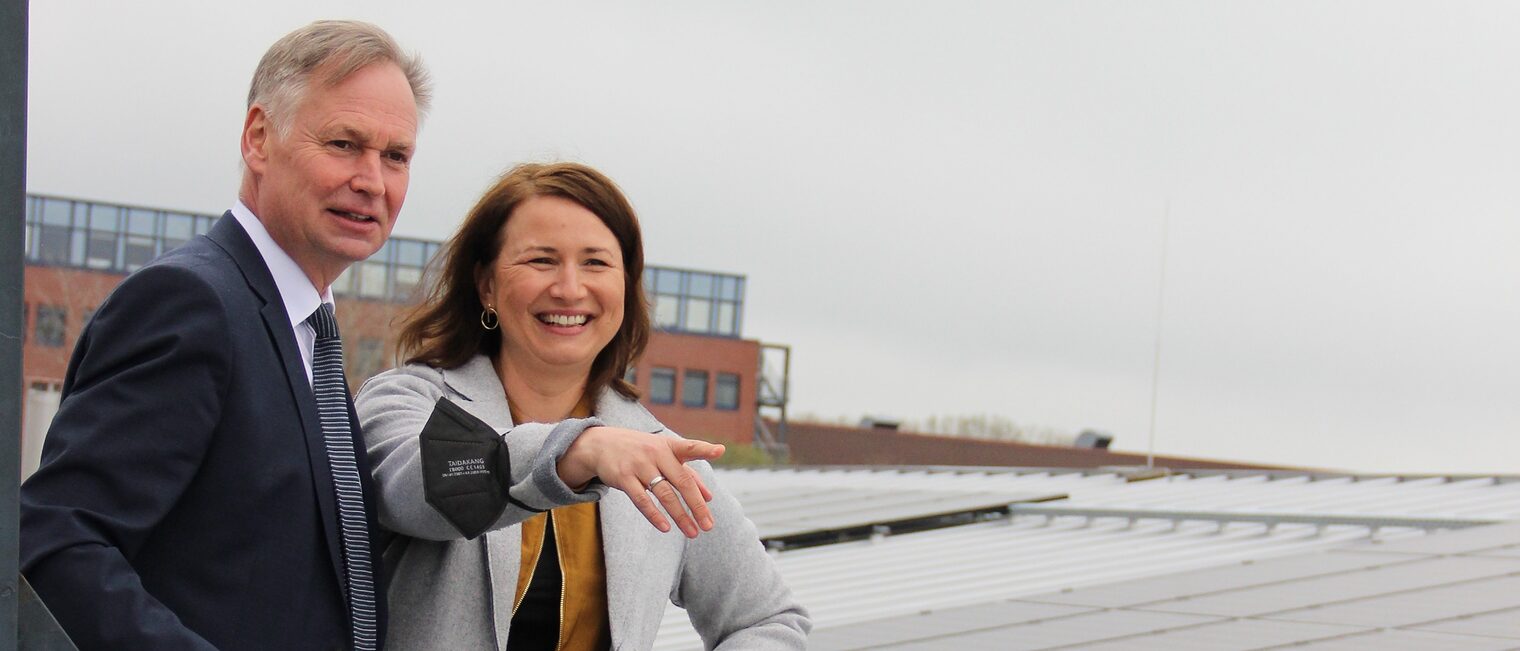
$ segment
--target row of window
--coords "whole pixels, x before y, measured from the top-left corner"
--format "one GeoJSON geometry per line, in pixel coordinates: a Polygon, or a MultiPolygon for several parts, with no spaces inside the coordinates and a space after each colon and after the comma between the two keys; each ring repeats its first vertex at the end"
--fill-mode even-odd
{"type": "MultiPolygon", "coordinates": [[[[694,408],[708,408],[710,394],[713,409],[733,411],[739,409],[741,381],[740,374],[721,372],[714,374],[702,369],[684,369],[678,374],[677,368],[653,367],[650,371],[648,398],[653,404],[675,404],[678,395],[683,406],[694,408]]],[[[47,347],[63,347],[66,343],[68,314],[66,305],[37,304],[30,334],[35,344],[47,347]]],[[[361,380],[385,369],[382,341],[371,338],[360,338],[356,345],[346,350],[351,377],[361,380]]],[[[636,383],[636,368],[629,368],[625,377],[628,382],[636,383]]],[[[82,312],[81,323],[86,323],[93,314],[93,308],[82,312]]],[[[23,321],[30,315],[33,304],[27,303],[23,306],[23,321]]]]}
{"type": "MultiPolygon", "coordinates": [[[[27,262],[48,265],[78,267],[107,272],[130,273],[156,257],[183,244],[194,236],[209,232],[217,217],[34,195],[27,195],[24,251],[27,262]]],[[[382,300],[409,300],[422,280],[423,270],[440,246],[437,242],[393,237],[370,259],[350,267],[333,285],[334,294],[382,300]]]]}
{"type": "Polygon", "coordinates": [[[205,233],[215,221],[212,217],[44,197],[27,196],[25,253],[28,260],[44,264],[73,266],[105,271],[128,272],[140,267],[158,255],[182,244],[195,235],[205,233]]]}
{"type": "Polygon", "coordinates": [[[656,267],[648,267],[644,279],[646,293],[652,302],[652,317],[655,327],[666,330],[736,337],[740,335],[745,278],[734,275],[656,267]]]}
{"type": "MultiPolygon", "coordinates": [[[[133,272],[154,258],[209,230],[218,217],[28,194],[25,221],[25,257],[29,263],[75,267],[118,273],[133,272]]],[[[652,266],[647,266],[643,277],[654,325],[661,330],[733,337],[740,337],[746,280],[743,276],[652,266]]],[[[388,301],[413,301],[428,264],[441,246],[439,242],[393,237],[372,257],[349,267],[332,285],[336,295],[388,301]]]]}
{"type": "MultiPolygon", "coordinates": [[[[708,407],[710,373],[706,370],[686,369],[680,373],[679,393],[681,404],[686,407],[703,408],[708,407]]],[[[648,389],[648,400],[654,404],[673,404],[678,394],[677,369],[665,367],[652,367],[650,371],[650,381],[648,389]]],[[[712,384],[712,406],[717,409],[730,411],[739,409],[740,383],[740,374],[718,372],[712,384]]],[[[630,383],[635,383],[636,369],[629,367],[624,378],[630,383]]]]}

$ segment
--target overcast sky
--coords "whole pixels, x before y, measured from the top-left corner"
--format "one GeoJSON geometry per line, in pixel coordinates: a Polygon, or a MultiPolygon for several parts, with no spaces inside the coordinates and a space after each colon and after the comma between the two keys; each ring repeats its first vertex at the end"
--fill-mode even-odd
{"type": "Polygon", "coordinates": [[[282,34],[315,18],[354,17],[379,23],[429,63],[437,84],[397,234],[443,240],[494,176],[518,160],[574,159],[601,168],[621,184],[642,216],[650,263],[740,273],[749,277],[744,335],[793,346],[793,411],[827,416],[997,414],[1034,427],[1110,430],[1120,450],[1146,449],[1165,221],[1168,227],[1156,452],[1363,471],[1520,473],[1520,32],[1520,3],[1316,2],[733,2],[473,3],[307,2],[31,2],[28,191],[213,213],[231,205],[239,178],[238,140],[248,80],[262,52],[282,34]]]}

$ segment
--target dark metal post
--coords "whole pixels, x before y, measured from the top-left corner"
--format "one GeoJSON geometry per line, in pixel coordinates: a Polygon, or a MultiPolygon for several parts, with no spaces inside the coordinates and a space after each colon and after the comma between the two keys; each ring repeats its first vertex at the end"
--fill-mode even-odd
{"type": "Polygon", "coordinates": [[[23,272],[23,217],[25,206],[25,184],[28,0],[0,3],[0,651],[14,651],[19,643],[18,609],[19,597],[19,486],[20,464],[23,272]]]}
{"type": "Polygon", "coordinates": [[[76,649],[19,573],[19,503],[21,424],[24,277],[26,136],[28,52],[28,0],[0,1],[0,651],[71,651],[76,649]]]}

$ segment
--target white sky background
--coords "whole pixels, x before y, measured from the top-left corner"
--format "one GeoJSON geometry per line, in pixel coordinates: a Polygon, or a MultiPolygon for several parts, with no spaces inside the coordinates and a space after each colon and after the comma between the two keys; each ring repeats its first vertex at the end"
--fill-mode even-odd
{"type": "Polygon", "coordinates": [[[249,76],[265,48],[285,32],[318,17],[358,17],[379,23],[430,64],[437,88],[397,235],[443,239],[494,176],[515,161],[569,158],[597,166],[619,181],[641,213],[651,263],[747,274],[746,336],[793,345],[793,412],[909,418],[991,412],[1031,426],[1109,429],[1122,450],[1145,450],[1164,212],[1171,209],[1156,452],[1364,471],[1520,473],[1520,7],[1520,3],[1399,2],[875,2],[444,3],[450,11],[412,2],[31,2],[28,191],[215,213],[232,202],[239,178],[237,143],[249,76]]]}

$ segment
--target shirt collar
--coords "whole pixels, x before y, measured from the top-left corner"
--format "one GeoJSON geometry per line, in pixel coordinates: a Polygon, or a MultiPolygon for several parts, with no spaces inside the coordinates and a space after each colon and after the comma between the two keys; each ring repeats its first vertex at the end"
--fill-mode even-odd
{"type": "Polygon", "coordinates": [[[262,223],[241,200],[237,200],[231,210],[232,214],[254,242],[273,278],[293,327],[301,325],[322,303],[332,303],[333,299],[330,286],[320,296],[311,281],[292,258],[276,243],[262,223]]]}

